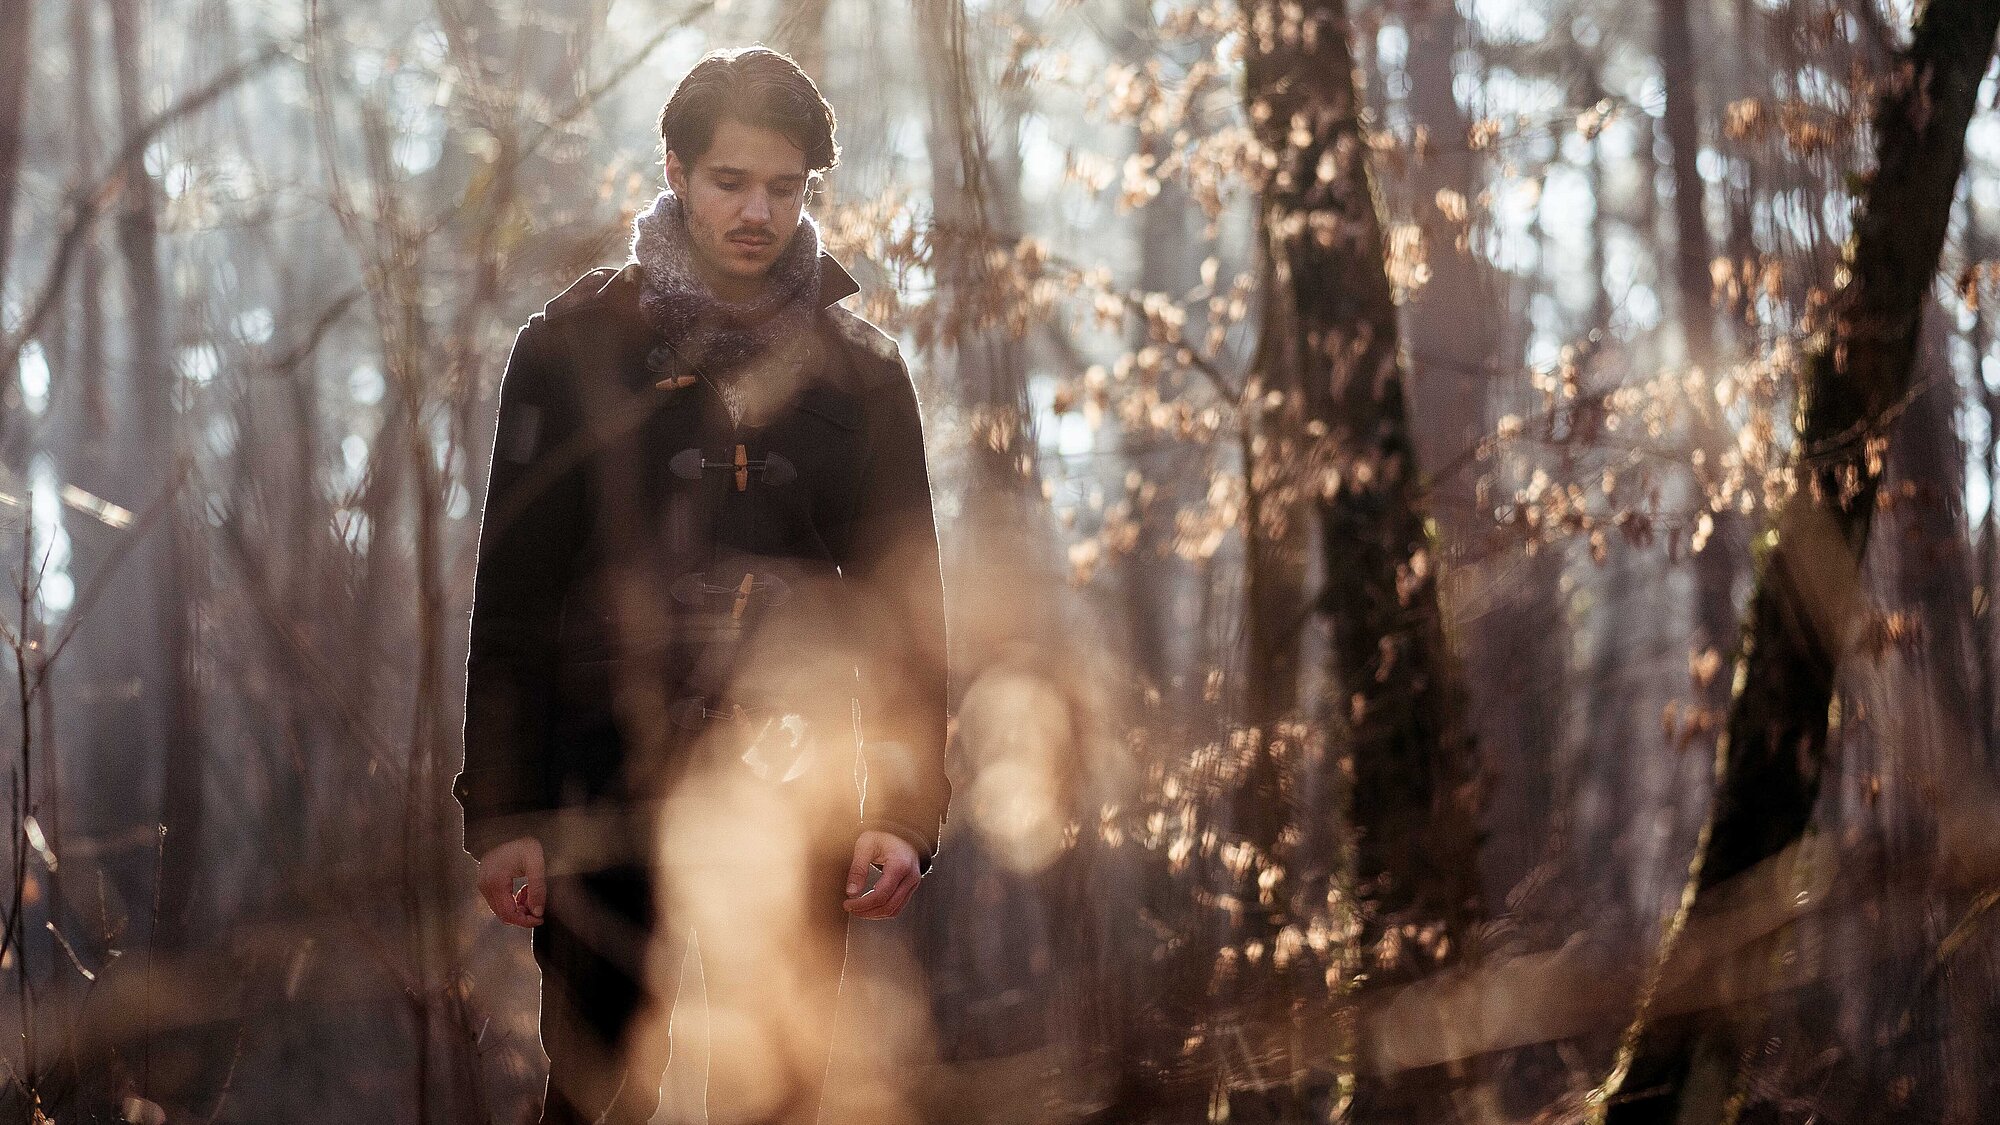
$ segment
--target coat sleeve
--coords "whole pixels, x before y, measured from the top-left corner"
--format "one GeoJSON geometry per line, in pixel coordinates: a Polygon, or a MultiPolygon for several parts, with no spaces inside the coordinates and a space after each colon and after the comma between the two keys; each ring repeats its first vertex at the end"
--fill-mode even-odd
{"type": "Polygon", "coordinates": [[[478,858],[499,843],[543,831],[551,804],[546,756],[554,698],[556,642],[563,596],[580,531],[574,524],[584,509],[580,469],[558,439],[562,411],[551,329],[538,313],[517,333],[501,383],[486,497],[480,528],[467,659],[462,768],[452,789],[464,812],[464,849],[478,858]]]}
{"type": "Polygon", "coordinates": [[[946,625],[939,551],[917,398],[906,368],[898,358],[890,375],[864,394],[868,449],[839,562],[850,591],[858,659],[861,737],[866,771],[862,827],[888,831],[910,841],[918,852],[920,872],[928,872],[937,852],[952,790],[945,771],[947,727],[946,625]]]}

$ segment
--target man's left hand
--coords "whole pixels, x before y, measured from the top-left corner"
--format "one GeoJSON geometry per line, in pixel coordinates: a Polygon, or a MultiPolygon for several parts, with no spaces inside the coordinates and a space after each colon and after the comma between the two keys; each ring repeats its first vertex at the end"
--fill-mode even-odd
{"type": "Polygon", "coordinates": [[[895,834],[872,829],[861,832],[856,843],[850,871],[844,908],[857,917],[876,919],[890,918],[898,914],[915,890],[920,880],[917,855],[911,844],[895,834]],[[882,874],[873,887],[862,893],[870,866],[881,867],[882,874]]]}

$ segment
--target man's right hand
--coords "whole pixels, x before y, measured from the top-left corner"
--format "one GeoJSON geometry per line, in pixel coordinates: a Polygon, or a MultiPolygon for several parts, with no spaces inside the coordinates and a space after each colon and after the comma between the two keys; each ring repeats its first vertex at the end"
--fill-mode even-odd
{"type": "Polygon", "coordinates": [[[525,836],[493,847],[479,860],[478,885],[483,896],[497,917],[509,925],[532,927],[542,924],[546,899],[544,853],[540,841],[532,836],[525,836]],[[526,882],[517,892],[514,888],[515,880],[525,878],[526,882]]]}

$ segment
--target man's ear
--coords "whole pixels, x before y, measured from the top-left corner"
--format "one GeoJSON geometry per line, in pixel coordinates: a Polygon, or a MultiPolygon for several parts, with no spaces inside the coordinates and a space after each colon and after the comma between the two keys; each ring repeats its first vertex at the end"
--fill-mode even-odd
{"type": "Polygon", "coordinates": [[[687,197],[685,170],[676,152],[668,151],[665,161],[665,172],[667,181],[674,194],[684,199],[687,197]]]}

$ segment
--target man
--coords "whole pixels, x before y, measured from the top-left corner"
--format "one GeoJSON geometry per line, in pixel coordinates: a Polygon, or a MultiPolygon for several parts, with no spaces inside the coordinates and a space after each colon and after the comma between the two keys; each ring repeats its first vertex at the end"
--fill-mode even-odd
{"type": "Polygon", "coordinates": [[[454,785],[483,896],[503,922],[530,927],[542,981],[541,1037],[551,1065],[541,1122],[639,1123],[653,1116],[685,936],[693,930],[709,997],[709,1120],[715,1124],[813,1121],[826,1072],[848,918],[889,919],[904,908],[935,855],[951,791],[942,768],[946,727],[943,599],[917,398],[891,339],[835,303],[858,287],[822,248],[804,199],[837,158],[832,110],[789,57],[756,47],[707,55],[674,92],[659,118],[668,188],[635,220],[631,262],[585,274],[520,329],[503,378],[472,610],[462,771],[454,785]]]}

